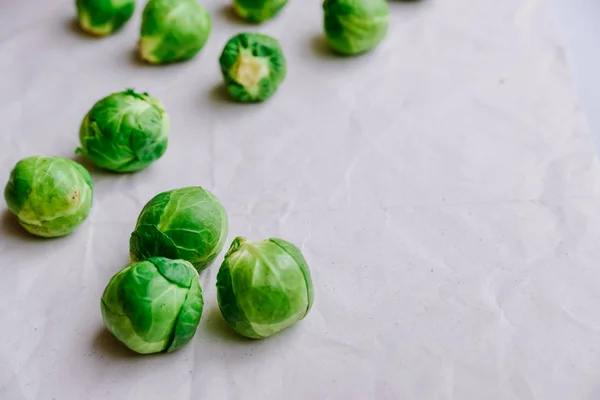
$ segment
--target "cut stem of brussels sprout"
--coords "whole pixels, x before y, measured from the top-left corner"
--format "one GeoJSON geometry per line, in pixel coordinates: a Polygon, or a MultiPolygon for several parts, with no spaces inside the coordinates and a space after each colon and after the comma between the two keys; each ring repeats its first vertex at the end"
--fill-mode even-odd
{"type": "Polygon", "coordinates": [[[164,352],[172,352],[185,346],[194,336],[201,318],[204,304],[198,274],[191,264],[183,260],[174,260],[158,257],[129,265],[112,277],[104,291],[101,300],[101,310],[104,323],[108,330],[119,340],[132,350],[141,354],[164,352]]]}
{"type": "Polygon", "coordinates": [[[114,29],[112,22],[107,22],[106,24],[94,26],[91,21],[91,18],[88,12],[84,12],[79,15],[79,25],[82,30],[90,35],[99,37],[106,36],[112,33],[114,29]]]}
{"type": "Polygon", "coordinates": [[[154,55],[157,50],[162,44],[162,37],[146,37],[138,40],[138,50],[141,58],[145,61],[150,64],[159,64],[163,61],[161,59],[154,55]]]}
{"type": "Polygon", "coordinates": [[[104,36],[109,35],[121,29],[132,17],[135,10],[135,0],[76,0],[77,13],[79,24],[82,30],[94,36],[104,36]]]}
{"type": "Polygon", "coordinates": [[[266,100],[275,93],[286,75],[286,60],[278,41],[270,36],[252,33],[241,33],[230,39],[226,45],[220,57],[220,65],[226,87],[233,98],[243,102],[258,102],[266,100]]]}
{"type": "Polygon", "coordinates": [[[200,271],[208,267],[221,251],[225,243],[228,231],[228,218],[225,210],[217,198],[210,192],[200,187],[187,187],[161,193],[152,198],[144,207],[139,215],[135,229],[131,234],[130,243],[130,254],[132,260],[143,260],[157,256],[175,259],[183,259],[189,261],[200,271]]]}
{"type": "Polygon", "coordinates": [[[98,101],[86,115],[80,127],[80,139],[81,147],[76,151],[101,168],[116,172],[135,172],[147,167],[162,156],[167,149],[170,124],[169,118],[161,101],[144,93],[137,93],[130,89],[125,91],[112,94],[98,101]]]}
{"type": "Polygon", "coordinates": [[[323,4],[324,16],[324,26],[325,36],[329,45],[335,52],[346,55],[357,55],[368,51],[376,47],[387,35],[389,23],[389,7],[386,0],[325,0],[323,4]]]}
{"type": "Polygon", "coordinates": [[[181,61],[193,58],[205,45],[209,38],[212,27],[212,18],[205,8],[196,0],[148,0],[143,12],[138,49],[141,58],[151,64],[160,64],[181,61]]]}
{"type": "Polygon", "coordinates": [[[11,171],[9,179],[4,191],[4,197],[11,212],[15,214],[21,226],[33,235],[44,237],[57,237],[67,235],[79,227],[87,217],[92,205],[93,190],[91,178],[87,170],[79,164],[71,160],[60,157],[46,157],[35,156],[21,159],[11,171]]]}
{"type": "Polygon", "coordinates": [[[269,65],[267,60],[259,57],[254,57],[250,51],[246,50],[241,50],[237,61],[230,71],[230,76],[235,76],[237,81],[246,88],[251,95],[256,96],[259,94],[259,84],[261,80],[268,77],[270,73],[269,65]]]}
{"type": "Polygon", "coordinates": [[[239,237],[234,240],[227,253],[217,276],[217,296],[220,310],[227,323],[238,333],[243,336],[256,339],[265,338],[291,326],[305,317],[311,308],[314,301],[314,290],[310,270],[300,250],[289,242],[274,238],[257,242],[248,242],[245,238],[239,237]]]}
{"type": "Polygon", "coordinates": [[[242,18],[250,22],[261,23],[274,17],[287,5],[287,0],[233,0],[233,8],[236,14],[242,18]]]}

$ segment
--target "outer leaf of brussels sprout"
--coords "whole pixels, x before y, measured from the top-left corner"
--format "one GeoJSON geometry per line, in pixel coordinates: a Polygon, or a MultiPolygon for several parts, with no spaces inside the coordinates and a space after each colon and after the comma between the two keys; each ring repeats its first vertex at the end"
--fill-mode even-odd
{"type": "Polygon", "coordinates": [[[236,13],[244,19],[251,22],[260,23],[275,17],[287,4],[287,0],[233,0],[233,6],[236,13]]]}
{"type": "Polygon", "coordinates": [[[112,278],[104,291],[101,302],[102,315],[107,329],[118,339],[132,350],[144,354],[176,350],[189,342],[194,335],[202,313],[203,300],[197,273],[189,263],[182,260],[173,260],[157,257],[127,266],[112,278]],[[186,321],[185,329],[180,328],[181,320],[186,321]]]}
{"type": "Polygon", "coordinates": [[[354,55],[366,52],[377,46],[387,35],[389,22],[389,7],[386,0],[325,0],[323,4],[324,14],[324,27],[326,39],[333,50],[341,54],[354,55]]]}
{"type": "Polygon", "coordinates": [[[174,324],[178,313],[185,299],[187,290],[174,284],[159,274],[155,265],[151,262],[144,262],[132,269],[123,277],[118,295],[124,314],[128,316],[133,328],[138,335],[143,337],[145,341],[154,343],[159,342],[163,343],[161,350],[165,348],[170,340],[170,335],[165,335],[165,332],[169,332],[174,324]]]}
{"type": "Polygon", "coordinates": [[[230,39],[223,50],[219,60],[222,73],[227,89],[234,99],[244,102],[258,102],[263,101],[271,97],[285,78],[287,73],[286,60],[278,41],[270,36],[253,33],[241,33],[230,39]]]}
{"type": "Polygon", "coordinates": [[[101,309],[103,320],[108,331],[129,348],[137,353],[144,354],[156,353],[162,351],[165,345],[164,341],[154,342],[149,342],[142,336],[137,333],[131,321],[123,309],[120,299],[121,286],[123,279],[129,272],[132,267],[127,267],[112,277],[102,296],[101,303],[101,309]]]}
{"type": "Polygon", "coordinates": [[[93,191],[91,178],[87,170],[76,162],[60,157],[44,157],[34,156],[20,160],[11,171],[9,179],[4,191],[4,197],[11,212],[15,214],[20,224],[29,232],[35,235],[45,237],[57,237],[66,235],[72,232],[81,225],[88,215],[92,205],[93,191]]]}
{"type": "Polygon", "coordinates": [[[159,256],[186,260],[190,262],[200,271],[208,267],[224,246],[228,230],[228,221],[226,212],[218,200],[214,195],[200,187],[187,187],[158,194],[146,204],[142,211],[130,240],[130,249],[132,260],[142,260],[152,256],[159,256]]]}
{"type": "Polygon", "coordinates": [[[145,168],[158,159],[165,153],[168,143],[168,134],[170,127],[169,118],[161,102],[145,93],[141,94],[130,90],[112,94],[98,101],[87,114],[80,127],[80,137],[81,147],[77,151],[98,166],[116,172],[134,172],[145,168]]]}
{"type": "Polygon", "coordinates": [[[135,0],[76,0],[76,4],[79,23],[81,28],[86,32],[96,36],[105,36],[113,33],[121,29],[130,19],[133,15],[135,10],[135,0]]]}
{"type": "Polygon", "coordinates": [[[175,284],[182,288],[189,289],[198,276],[193,269],[181,266],[187,263],[185,263],[180,260],[173,260],[162,257],[152,257],[147,260],[152,263],[161,275],[171,283],[175,284]]]}
{"type": "Polygon", "coordinates": [[[301,271],[304,277],[306,283],[308,303],[305,315],[309,312],[311,308],[314,301],[314,289],[311,275],[310,270],[306,261],[300,250],[296,246],[291,243],[284,240],[279,239],[275,238],[271,238],[270,241],[274,243],[280,247],[285,251],[295,260],[301,271]]]}
{"type": "Polygon", "coordinates": [[[212,18],[203,6],[196,0],[149,0],[143,11],[140,38],[138,45],[141,58],[152,64],[160,64],[186,60],[195,56],[204,46],[208,40],[212,27],[212,18]]]}
{"type": "Polygon", "coordinates": [[[236,238],[227,254],[217,277],[217,290],[219,306],[225,319],[232,328],[241,335],[252,338],[264,338],[274,334],[294,324],[305,317],[312,304],[314,297],[311,278],[305,261],[297,248],[290,243],[279,239],[274,239],[251,243],[242,238],[236,238]]]}
{"type": "Polygon", "coordinates": [[[168,352],[172,352],[186,345],[192,339],[196,332],[197,327],[200,321],[203,309],[203,304],[202,291],[197,277],[192,281],[185,301],[181,309],[174,328],[174,334],[172,342],[168,349],[168,352]]]}
{"type": "Polygon", "coordinates": [[[256,339],[263,338],[254,329],[251,323],[246,317],[237,300],[232,279],[231,263],[232,257],[229,257],[233,254],[245,243],[245,239],[236,237],[227,253],[217,275],[217,298],[219,307],[222,314],[227,323],[239,334],[246,337],[256,339]]]}
{"type": "Polygon", "coordinates": [[[130,240],[130,245],[131,261],[141,261],[157,255],[164,257],[175,259],[179,259],[179,252],[174,242],[169,237],[164,234],[154,225],[140,225],[132,232],[130,240]]]}

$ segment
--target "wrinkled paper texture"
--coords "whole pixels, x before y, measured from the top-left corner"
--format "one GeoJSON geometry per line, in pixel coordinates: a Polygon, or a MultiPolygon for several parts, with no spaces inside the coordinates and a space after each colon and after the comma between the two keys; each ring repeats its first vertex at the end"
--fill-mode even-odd
{"type": "Polygon", "coordinates": [[[19,158],[35,154],[74,157],[80,120],[98,98],[131,87],[160,98],[173,118],[168,153],[149,168],[136,174],[116,175],[93,169],[95,199],[92,214],[76,233],[58,240],[39,240],[24,234],[7,211],[1,213],[0,346],[0,398],[4,400],[158,399],[357,400],[591,400],[600,398],[600,213],[599,196],[600,171],[569,75],[548,2],[533,0],[424,0],[420,2],[391,1],[390,37],[374,52],[358,58],[333,57],[322,42],[321,0],[291,1],[280,17],[261,26],[243,24],[232,16],[226,1],[204,0],[214,19],[214,30],[204,51],[191,62],[154,68],[138,62],[134,53],[142,5],[139,1],[136,16],[120,34],[102,39],[87,38],[75,28],[71,1],[6,1],[0,9],[0,162],[5,178],[19,158]],[[109,278],[128,263],[128,240],[141,206],[159,191],[196,184],[215,192],[230,214],[230,242],[238,234],[254,241],[273,236],[284,238],[300,246],[311,266],[316,287],[315,306],[305,320],[285,332],[263,341],[242,340],[227,328],[216,306],[215,279],[223,255],[200,277],[207,305],[195,339],[186,348],[169,355],[135,356],[114,340],[102,327],[99,299],[109,278]],[[218,56],[228,38],[241,31],[261,31],[280,38],[288,59],[289,76],[273,99],[259,106],[230,103],[221,85],[218,56]]]}

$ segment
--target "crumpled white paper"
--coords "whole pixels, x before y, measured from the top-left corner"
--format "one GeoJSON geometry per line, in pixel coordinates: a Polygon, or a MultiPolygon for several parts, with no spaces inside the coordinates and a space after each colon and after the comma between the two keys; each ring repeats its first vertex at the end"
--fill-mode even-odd
{"type": "Polygon", "coordinates": [[[91,217],[75,234],[58,240],[38,240],[25,235],[8,212],[2,213],[0,252],[0,398],[4,400],[158,399],[357,400],[590,400],[600,398],[600,245],[599,167],[581,114],[547,2],[539,0],[424,0],[420,2],[390,1],[392,20],[388,39],[374,52],[358,58],[339,58],[328,53],[321,36],[321,0],[292,1],[280,17],[261,26],[243,24],[231,16],[225,1],[203,1],[214,16],[214,31],[203,53],[192,62],[162,67],[142,66],[134,56],[142,2],[135,17],[120,34],[100,40],[87,38],[73,27],[74,6],[69,1],[5,2],[0,8],[0,166],[6,175],[19,158],[35,154],[73,157],[80,120],[98,98],[129,87],[160,97],[172,117],[171,141],[166,156],[145,171],[118,176],[93,169],[95,200],[91,217]],[[220,197],[231,217],[229,242],[238,234],[255,241],[275,235],[300,245],[313,270],[317,302],[306,319],[287,331],[263,341],[246,341],[234,335],[223,322],[216,305],[215,278],[222,256],[201,277],[206,307],[197,335],[189,346],[170,355],[138,356],[126,350],[103,329],[98,300],[109,278],[128,262],[128,238],[142,205],[158,192],[187,185],[202,185],[220,197]],[[262,31],[280,38],[289,62],[289,76],[274,98],[261,105],[234,105],[223,92],[217,60],[226,39],[241,31],[262,31]]]}

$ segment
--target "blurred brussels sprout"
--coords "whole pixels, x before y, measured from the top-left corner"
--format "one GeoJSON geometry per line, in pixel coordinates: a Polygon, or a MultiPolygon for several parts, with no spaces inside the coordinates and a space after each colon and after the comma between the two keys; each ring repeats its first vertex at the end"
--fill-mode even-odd
{"type": "Polygon", "coordinates": [[[286,60],[279,43],[276,39],[266,35],[253,33],[241,33],[229,40],[220,57],[220,65],[226,86],[233,99],[244,102],[257,102],[265,100],[272,96],[286,76],[286,60]]]}
{"type": "Polygon", "coordinates": [[[203,311],[203,299],[198,274],[191,264],[182,260],[174,260],[158,257],[129,265],[112,277],[104,291],[101,300],[101,312],[106,327],[115,337],[133,351],[144,354],[175,351],[186,345],[194,336],[203,311]]]}
{"type": "Polygon", "coordinates": [[[139,215],[135,229],[130,238],[130,251],[132,260],[142,260],[157,256],[186,260],[190,262],[200,271],[208,267],[224,246],[228,231],[228,218],[225,210],[217,198],[210,192],[200,187],[186,187],[161,193],[152,198],[144,207],[139,215]]]}
{"type": "Polygon", "coordinates": [[[94,36],[104,36],[112,34],[122,28],[130,19],[133,15],[135,10],[135,0],[76,0],[77,15],[79,24],[82,30],[94,36]]]}
{"type": "Polygon", "coordinates": [[[389,22],[389,8],[386,0],[325,0],[323,4],[324,14],[324,27],[326,39],[333,50],[341,54],[354,55],[366,52],[376,47],[387,35],[389,22]]]}
{"type": "Polygon", "coordinates": [[[212,20],[210,15],[204,7],[195,0],[149,0],[144,9],[142,17],[141,37],[138,43],[139,52],[142,59],[152,64],[160,64],[186,60],[195,56],[204,46],[209,38],[212,26],[212,20]]]}
{"type": "Polygon", "coordinates": [[[239,16],[248,21],[259,23],[270,19],[277,15],[285,6],[287,4],[287,0],[233,0],[233,6],[234,10],[239,16]]]}
{"type": "Polygon", "coordinates": [[[89,214],[92,204],[93,190],[91,178],[87,170],[79,164],[71,160],[60,157],[46,157],[35,156],[21,159],[11,171],[9,180],[5,188],[4,197],[11,212],[15,214],[20,224],[31,234],[43,237],[57,237],[69,234],[82,224],[89,214]]]}
{"type": "Polygon", "coordinates": [[[314,297],[313,285],[309,268],[299,249],[287,241],[273,238],[258,242],[247,242],[244,238],[238,237],[233,242],[217,275],[217,292],[219,307],[224,318],[231,327],[242,336],[259,339],[272,335],[294,324],[305,317],[312,306],[314,297]]]}
{"type": "Polygon", "coordinates": [[[170,128],[169,118],[161,102],[145,93],[139,94],[130,89],[122,92],[112,94],[98,101],[86,115],[80,127],[80,137],[81,147],[76,150],[99,167],[117,172],[134,172],[145,168],[164,154],[167,148],[168,140],[168,132],[170,128]]]}

